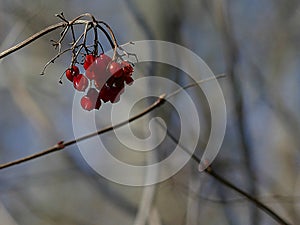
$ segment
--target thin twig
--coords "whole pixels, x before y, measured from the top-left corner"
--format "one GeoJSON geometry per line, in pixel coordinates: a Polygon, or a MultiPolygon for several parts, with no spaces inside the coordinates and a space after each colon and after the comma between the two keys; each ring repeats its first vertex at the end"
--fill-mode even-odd
{"type": "Polygon", "coordinates": [[[110,37],[108,32],[101,26],[98,24],[97,23],[97,28],[99,28],[104,34],[108,39],[112,48],[114,48],[114,42],[109,38],[107,37],[110,37]]]}
{"type": "MultiPolygon", "coordinates": [[[[259,208],[269,215],[270,216],[275,220],[281,224],[286,225],[291,225],[269,207],[260,201],[256,198],[244,191],[231,182],[221,176],[214,171],[211,166],[208,166],[204,171],[204,172],[213,177],[221,183],[227,187],[237,192],[246,198],[253,203],[259,208]]],[[[187,154],[191,155],[191,158],[199,164],[201,163],[201,161],[199,157],[193,153],[179,142],[170,132],[166,127],[157,120],[157,122],[165,131],[166,129],[166,133],[170,139],[180,146],[187,154]]]]}
{"type": "MultiPolygon", "coordinates": [[[[206,195],[202,195],[196,191],[191,191],[191,196],[189,197],[194,199],[197,198],[215,204],[237,204],[244,203],[249,200],[243,196],[234,198],[223,198],[225,199],[219,198],[213,198],[209,197],[206,195]]],[[[300,196],[296,195],[297,196],[289,195],[284,195],[275,194],[271,195],[263,195],[257,196],[257,199],[266,203],[274,204],[275,203],[287,203],[291,204],[296,203],[300,203],[300,196]]],[[[189,192],[186,190],[186,186],[185,184],[181,184],[177,183],[178,187],[177,188],[184,192],[184,190],[187,194],[189,192]]]]}
{"type": "MultiPolygon", "coordinates": [[[[31,36],[25,40],[14,46],[0,53],[0,59],[5,57],[22,48],[28,45],[34,41],[51,32],[59,28],[65,27],[66,25],[66,23],[65,22],[62,22],[55,24],[47,27],[47,28],[44,29],[31,36]]],[[[78,20],[73,24],[85,24],[89,22],[91,22],[87,20],[78,20]]]]}
{"type": "Polygon", "coordinates": [[[69,146],[81,141],[97,136],[115,129],[119,128],[140,118],[155,109],[162,105],[168,99],[179,93],[183,90],[185,90],[189,88],[194,87],[201,83],[211,81],[209,80],[217,79],[225,77],[225,74],[219,74],[214,77],[208,78],[207,79],[192,83],[185,86],[176,90],[168,95],[164,94],[158,97],[158,99],[151,105],[142,112],[132,117],[127,120],[115,125],[116,126],[109,126],[93,133],[89,134],[73,140],[66,142],[60,142],[49,148],[45,150],[26,157],[0,165],[0,170],[6,168],[26,162],[49,154],[55,152],[59,151],[69,146]]]}
{"type": "Polygon", "coordinates": [[[72,145],[76,143],[102,134],[121,127],[138,119],[142,117],[153,110],[164,104],[166,100],[181,92],[183,90],[196,86],[201,83],[211,81],[209,80],[217,79],[225,77],[225,74],[220,74],[213,77],[196,82],[187,85],[183,87],[176,90],[168,95],[164,94],[158,97],[158,99],[151,105],[142,112],[132,117],[127,120],[115,125],[116,126],[109,126],[93,133],[89,134],[73,140],[66,142],[62,141],[47,149],[29,156],[13,161],[3,164],[0,165],[0,170],[6,168],[19,164],[38,158],[49,154],[63,149],[68,146],[72,145]]]}
{"type": "Polygon", "coordinates": [[[212,80],[218,79],[226,77],[226,75],[224,72],[223,74],[219,74],[214,77],[210,77],[202,80],[191,83],[183,87],[178,89],[171,93],[167,96],[167,99],[172,97],[176,95],[183,90],[190,89],[188,88],[194,87],[198,85],[209,81],[212,80]]]}
{"type": "Polygon", "coordinates": [[[55,152],[62,150],[68,146],[69,146],[74,144],[102,134],[121,127],[142,117],[148,113],[162,105],[165,101],[165,94],[162,94],[164,95],[159,96],[157,100],[151,105],[142,112],[134,116],[127,120],[113,126],[109,126],[93,133],[83,136],[77,139],[76,139],[66,142],[61,141],[50,148],[40,152],[20,159],[13,161],[0,165],[0,170],[6,168],[19,164],[38,158],[49,154],[55,152]]]}
{"type": "MultiPolygon", "coordinates": [[[[88,25],[88,24],[92,23],[94,28],[96,27],[100,29],[105,35],[106,36],[115,52],[116,52],[119,45],[118,44],[115,36],[112,30],[112,29],[106,22],[102,21],[98,21],[90,14],[88,12],[77,17],[70,21],[68,21],[64,18],[63,14],[61,15],[57,15],[57,16],[64,21],[50,26],[49,26],[33,35],[16,45],[0,53],[0,59],[5,57],[22,48],[28,45],[34,41],[51,32],[57,29],[61,28],[65,28],[62,32],[59,41],[55,42],[54,45],[60,46],[60,44],[65,37],[70,27],[71,27],[71,31],[74,32],[73,29],[73,25],[84,24],[88,25]],[[104,28],[99,25],[102,24],[109,30],[110,36],[108,33],[104,28]],[[91,20],[84,20],[80,18],[87,17],[91,18],[91,20]]],[[[59,52],[61,51],[59,48],[59,52]]],[[[84,30],[87,31],[87,29],[84,30]]]]}
{"type": "Polygon", "coordinates": [[[45,64],[43,69],[41,73],[39,74],[44,75],[45,73],[45,72],[49,65],[55,62],[55,60],[62,56],[64,54],[72,50],[71,48],[67,49],[63,50],[65,51],[61,51],[58,53],[53,57],[45,64]]]}

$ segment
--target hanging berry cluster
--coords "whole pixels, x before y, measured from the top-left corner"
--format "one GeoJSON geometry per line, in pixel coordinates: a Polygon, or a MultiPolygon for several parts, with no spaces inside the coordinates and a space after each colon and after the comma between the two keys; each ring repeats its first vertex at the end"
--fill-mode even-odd
{"type": "MultiPolygon", "coordinates": [[[[72,52],[72,58],[70,66],[65,72],[66,78],[73,83],[73,86],[77,91],[85,93],[81,99],[80,104],[83,109],[89,111],[96,109],[99,110],[102,104],[108,102],[115,103],[120,100],[120,96],[124,91],[125,85],[131,85],[134,81],[132,77],[133,71],[133,63],[123,59],[123,57],[135,54],[128,54],[117,42],[114,33],[108,24],[102,21],[98,21],[90,14],[84,14],[71,21],[67,21],[62,13],[57,16],[64,22],[64,28],[58,41],[52,41],[55,48],[58,49],[58,54],[47,63],[42,73],[44,73],[47,66],[63,54],[70,51],[72,52]],[[100,40],[100,33],[105,38],[114,50],[112,58],[104,53],[102,42],[100,40]],[[68,33],[70,33],[72,38],[71,47],[63,50],[61,49],[62,43],[68,33]],[[74,28],[74,26],[85,24],[83,31],[77,36],[74,28]],[[89,43],[89,33],[92,33],[93,38],[92,43],[89,43]],[[88,17],[90,20],[82,20],[83,17],[88,17]],[[118,53],[122,50],[122,54],[118,53]]],[[[62,83],[62,76],[59,83],[62,83]]]]}
{"type": "Polygon", "coordinates": [[[130,85],[133,83],[132,72],[133,74],[133,66],[129,62],[125,61],[118,62],[114,61],[108,56],[102,53],[98,56],[90,55],[90,54],[85,56],[85,60],[83,66],[86,74],[81,74],[78,67],[74,65],[69,69],[66,70],[66,76],[69,81],[73,82],[73,85],[76,90],[82,92],[87,92],[81,99],[81,105],[83,109],[90,111],[94,109],[99,109],[101,105],[101,101],[106,102],[117,103],[120,99],[120,95],[124,92],[125,84],[130,85]]]}

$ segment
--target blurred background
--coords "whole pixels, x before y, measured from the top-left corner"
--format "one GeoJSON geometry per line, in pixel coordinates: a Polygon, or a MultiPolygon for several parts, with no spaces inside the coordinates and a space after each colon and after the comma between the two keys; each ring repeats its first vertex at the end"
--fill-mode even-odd
{"type": "MultiPolygon", "coordinates": [[[[44,28],[60,21],[53,15],[64,11],[66,18],[71,19],[82,13],[88,12],[111,25],[120,43],[139,40],[156,39],[177,43],[190,49],[202,58],[215,74],[226,73],[226,77],[219,80],[227,105],[227,130],[221,150],[212,165],[216,172],[263,202],[292,224],[298,224],[300,220],[300,157],[299,150],[300,121],[298,117],[300,106],[298,86],[300,82],[300,2],[296,0],[283,1],[275,0],[185,0],[148,1],[144,0],[92,0],[88,1],[68,0],[63,1],[53,0],[0,0],[0,51],[5,50],[44,28]]],[[[0,225],[98,225],[102,224],[169,225],[193,224],[269,225],[278,223],[237,193],[225,187],[209,175],[197,171],[197,163],[191,160],[181,171],[171,178],[159,184],[147,187],[130,187],[117,184],[105,179],[92,170],[83,159],[76,145],[60,152],[0,171],[0,225]]],[[[35,153],[62,140],[70,140],[74,138],[72,124],[72,109],[74,90],[66,80],[61,86],[58,79],[69,65],[70,55],[61,57],[47,69],[44,76],[39,75],[45,64],[56,53],[50,43],[50,39],[57,39],[59,33],[59,29],[19,51],[0,60],[0,164],[35,153]]],[[[162,76],[184,85],[190,80],[181,72],[169,66],[146,63],[137,66],[136,78],[143,76],[162,76]]],[[[196,88],[188,90],[199,108],[201,124],[201,141],[199,149],[205,146],[210,130],[210,114],[203,93],[196,88]]],[[[174,109],[166,105],[150,115],[164,118],[169,130],[176,136],[181,132],[174,109]]],[[[107,146],[116,146],[115,154],[122,150],[110,133],[102,137],[107,146]]],[[[174,143],[167,137],[160,147],[162,156],[174,148],[174,143]]],[[[142,136],[150,117],[146,117],[132,127],[142,136]]],[[[99,128],[110,123],[110,117],[100,112],[99,128]]],[[[150,104],[150,100],[136,106],[134,112],[138,112],[150,104]]],[[[163,91],[169,88],[161,87],[163,91]]]]}

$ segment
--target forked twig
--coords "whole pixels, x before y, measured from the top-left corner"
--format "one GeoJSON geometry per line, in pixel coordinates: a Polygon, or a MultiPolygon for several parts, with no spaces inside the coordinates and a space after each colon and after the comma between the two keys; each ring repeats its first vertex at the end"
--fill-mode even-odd
{"type": "Polygon", "coordinates": [[[33,35],[16,45],[0,53],[0,59],[1,59],[28,45],[34,41],[49,33],[58,29],[63,28],[60,39],[57,41],[52,40],[54,48],[59,50],[58,51],[57,55],[52,58],[45,66],[42,73],[42,75],[49,64],[50,64],[61,55],[71,50],[72,50],[72,64],[75,64],[77,62],[77,58],[83,47],[88,55],[89,52],[86,41],[87,33],[92,27],[93,29],[95,38],[93,46],[94,48],[94,54],[98,54],[98,45],[99,43],[101,48],[103,52],[103,48],[101,44],[98,40],[98,34],[97,29],[100,29],[102,31],[114,50],[114,55],[113,59],[116,60],[117,50],[119,46],[117,42],[116,38],[111,27],[107,23],[103,21],[97,21],[94,16],[88,13],[83,14],[69,21],[65,19],[64,15],[62,14],[55,15],[62,20],[62,22],[49,26],[33,35]],[[61,50],[62,42],[66,36],[69,30],[71,30],[73,41],[70,48],[65,50],[61,50]],[[86,24],[83,33],[76,39],[74,34],[74,30],[73,25],[86,24]],[[79,43],[83,36],[83,43],[81,44],[79,43]],[[90,19],[82,19],[87,16],[90,19]],[[101,25],[105,26],[104,29],[101,25]],[[78,49],[77,52],[74,50],[78,49]]]}

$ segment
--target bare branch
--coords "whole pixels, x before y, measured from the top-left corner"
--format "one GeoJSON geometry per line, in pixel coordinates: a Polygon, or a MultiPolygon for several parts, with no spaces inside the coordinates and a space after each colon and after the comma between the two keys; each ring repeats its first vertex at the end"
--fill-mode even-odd
{"type": "MultiPolygon", "coordinates": [[[[0,53],[0,59],[5,57],[22,48],[28,45],[34,41],[51,32],[55,30],[66,26],[66,24],[65,22],[62,22],[49,26],[46,28],[33,35],[25,40],[14,46],[0,53]]],[[[73,24],[85,24],[89,22],[90,21],[84,20],[78,20],[73,24]]]]}
{"type": "MultiPolygon", "coordinates": [[[[214,178],[227,187],[237,192],[246,198],[251,202],[255,204],[255,205],[266,213],[279,223],[285,225],[291,225],[269,207],[253,196],[244,191],[228,180],[224,178],[214,171],[211,166],[209,166],[203,171],[214,178]]],[[[158,121],[157,122],[166,132],[169,138],[177,144],[187,153],[191,156],[193,160],[200,164],[201,162],[200,158],[191,151],[188,149],[175,138],[165,126],[158,121]]]]}
{"type": "Polygon", "coordinates": [[[220,75],[189,84],[183,87],[176,90],[168,95],[164,94],[160,95],[156,101],[142,112],[132,117],[127,120],[113,126],[109,126],[93,133],[89,134],[73,140],[66,142],[61,141],[54,145],[54,146],[40,152],[20,159],[13,161],[0,165],[0,170],[6,168],[19,164],[38,158],[49,154],[63,149],[78,142],[91,138],[121,127],[138,119],[142,117],[160,106],[165,103],[166,100],[181,92],[183,90],[196,86],[201,83],[206,82],[211,80],[225,77],[225,74],[220,74],[220,75]]]}
{"type": "Polygon", "coordinates": [[[52,147],[40,152],[20,159],[13,161],[0,165],[0,170],[6,168],[19,164],[38,158],[49,154],[55,152],[62,150],[69,146],[81,141],[86,140],[95,136],[97,136],[110,131],[121,127],[142,117],[148,113],[162,105],[165,101],[165,99],[166,95],[164,94],[160,96],[159,96],[157,100],[150,106],[140,113],[135,116],[134,116],[127,120],[115,125],[116,126],[109,126],[98,131],[81,137],[67,142],[60,141],[60,142],[56,144],[52,147]]]}
{"type": "MultiPolygon", "coordinates": [[[[63,14],[55,15],[59,18],[64,21],[59,23],[49,26],[33,35],[16,45],[0,53],[0,59],[5,57],[22,48],[28,45],[34,41],[51,32],[57,29],[62,28],[66,28],[62,32],[59,40],[54,42],[54,46],[59,49],[59,54],[61,51],[61,43],[65,37],[71,27],[72,36],[74,40],[74,32],[73,25],[86,24],[84,35],[86,38],[86,34],[89,29],[87,28],[90,23],[94,29],[95,35],[97,36],[96,28],[99,28],[105,35],[114,50],[114,55],[116,55],[117,49],[119,45],[118,44],[115,36],[113,32],[111,27],[104,21],[97,21],[94,16],[88,13],[86,13],[77,17],[70,21],[66,20],[63,14]],[[103,28],[100,24],[104,25],[108,29],[109,33],[103,28]],[[89,17],[91,20],[83,20],[82,17],[89,17]]],[[[94,45],[95,45],[97,49],[98,42],[97,37],[96,36],[94,45]]],[[[73,40],[74,43],[77,43],[77,41],[73,40]]],[[[80,40],[81,38],[77,39],[80,40]]]]}

